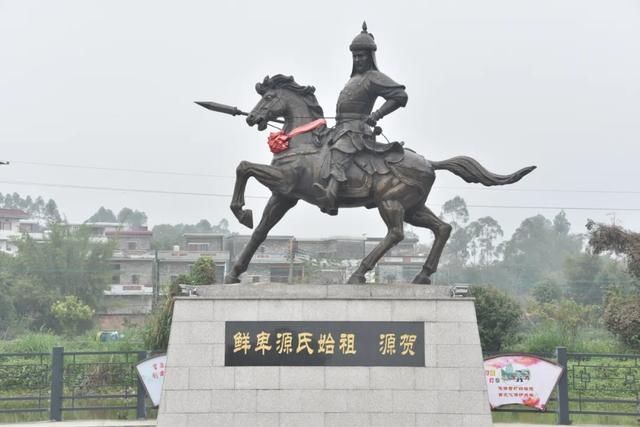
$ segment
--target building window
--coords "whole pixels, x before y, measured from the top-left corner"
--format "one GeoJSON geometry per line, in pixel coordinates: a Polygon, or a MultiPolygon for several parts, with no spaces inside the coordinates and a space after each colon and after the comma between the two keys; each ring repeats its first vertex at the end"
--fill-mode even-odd
{"type": "Polygon", "coordinates": [[[127,246],[128,250],[136,250],[137,248],[137,243],[135,242],[128,242],[127,246]]]}
{"type": "Polygon", "coordinates": [[[188,251],[209,251],[209,243],[188,243],[187,248],[188,251]]]}
{"type": "Polygon", "coordinates": [[[120,284],[120,276],[119,274],[116,274],[112,275],[112,284],[120,284]]]}
{"type": "Polygon", "coordinates": [[[139,283],[140,280],[139,275],[135,274],[131,276],[131,283],[134,284],[139,284],[139,283]]]}

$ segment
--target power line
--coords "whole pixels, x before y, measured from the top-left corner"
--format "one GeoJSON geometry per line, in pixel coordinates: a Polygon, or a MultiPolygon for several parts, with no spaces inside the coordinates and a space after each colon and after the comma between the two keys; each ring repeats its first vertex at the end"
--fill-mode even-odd
{"type": "Polygon", "coordinates": [[[15,161],[14,159],[13,164],[24,164],[40,166],[69,168],[80,169],[97,170],[123,172],[128,172],[148,174],[190,176],[220,178],[235,178],[235,176],[198,173],[189,172],[167,171],[150,170],[140,169],[118,168],[108,167],[90,166],[70,164],[50,163],[23,161],[15,161]]]}
{"type": "MultiPolygon", "coordinates": [[[[107,187],[89,186],[65,184],[57,184],[22,181],[0,181],[1,184],[22,185],[29,185],[46,187],[65,188],[105,191],[127,192],[157,194],[197,196],[231,198],[232,194],[192,192],[161,190],[124,188],[118,187],[107,187]]],[[[467,204],[467,207],[474,208],[513,209],[534,209],[557,210],[601,211],[610,212],[615,211],[636,212],[640,212],[640,208],[591,207],[546,206],[540,205],[481,205],[467,204]]],[[[245,195],[246,198],[263,199],[269,199],[271,196],[257,196],[245,195]]],[[[431,206],[442,206],[442,204],[428,204],[431,206]]]]}
{"type": "MultiPolygon", "coordinates": [[[[129,192],[140,193],[150,193],[174,195],[201,196],[212,197],[220,197],[231,198],[233,195],[214,193],[188,192],[180,191],[157,190],[145,189],[120,188],[118,187],[107,187],[89,186],[65,184],[56,184],[21,181],[0,181],[1,184],[24,185],[32,185],[45,187],[68,188],[105,191],[129,192]]],[[[269,199],[271,196],[254,196],[245,195],[246,198],[269,199]]]]}
{"type": "Polygon", "coordinates": [[[570,189],[557,189],[523,188],[494,187],[477,187],[479,186],[471,187],[445,186],[437,186],[436,189],[463,190],[471,190],[494,191],[517,192],[542,192],[565,193],[591,193],[614,194],[640,194],[640,191],[610,190],[590,190],[584,189],[580,190],[570,189]]]}
{"type": "MultiPolygon", "coordinates": [[[[121,168],[108,167],[90,166],[71,164],[50,163],[14,160],[11,164],[21,164],[41,166],[80,169],[138,173],[160,175],[183,176],[205,177],[229,179],[235,179],[234,175],[222,175],[191,172],[169,171],[165,171],[141,169],[121,168]]],[[[614,190],[578,189],[566,189],[524,188],[496,187],[461,186],[438,186],[437,189],[460,190],[502,191],[509,192],[542,192],[565,193],[590,193],[613,194],[640,194],[640,191],[614,190]]]]}

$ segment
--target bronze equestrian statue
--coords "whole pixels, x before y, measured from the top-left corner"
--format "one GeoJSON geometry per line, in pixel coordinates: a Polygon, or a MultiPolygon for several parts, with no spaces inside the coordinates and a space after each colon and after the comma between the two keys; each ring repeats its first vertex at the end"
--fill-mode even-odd
{"type": "MultiPolygon", "coordinates": [[[[468,182],[489,186],[515,183],[536,168],[532,165],[509,175],[498,175],[490,172],[470,157],[461,156],[442,161],[430,161],[399,143],[382,144],[376,142],[373,128],[381,118],[406,104],[407,98],[404,88],[379,71],[375,59],[376,44],[364,24],[363,31],[357,35],[350,47],[353,57],[353,74],[338,98],[335,128],[327,128],[322,109],[314,95],[315,87],[298,85],[293,78],[278,74],[255,85],[261,99],[245,119],[249,125],[264,131],[270,121],[284,122],[282,131],[270,134],[269,145],[274,155],[270,166],[243,161],[237,167],[231,210],[243,225],[253,229],[252,211],[243,209],[245,188],[249,178],[253,177],[272,191],[260,222],[225,279],[225,283],[238,283],[240,275],[246,271],[251,259],[270,231],[300,199],[317,206],[327,213],[335,216],[338,207],[356,207],[377,208],[388,229],[386,236],[364,259],[347,283],[365,283],[365,276],[385,253],[404,238],[403,222],[429,229],[435,234],[435,240],[423,268],[412,282],[418,284],[429,284],[431,275],[436,272],[440,256],[452,229],[427,207],[425,203],[435,179],[435,170],[448,170],[468,182]],[[374,103],[379,96],[387,101],[372,114],[374,103]]],[[[213,103],[198,103],[208,108],[232,114],[245,114],[235,108],[213,103]]]]}

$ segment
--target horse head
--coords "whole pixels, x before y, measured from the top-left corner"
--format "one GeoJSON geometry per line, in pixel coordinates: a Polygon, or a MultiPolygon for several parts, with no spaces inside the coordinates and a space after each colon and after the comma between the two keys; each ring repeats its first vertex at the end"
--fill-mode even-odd
{"type": "Polygon", "coordinates": [[[304,117],[310,119],[323,117],[323,112],[314,94],[315,90],[314,86],[304,86],[297,84],[292,76],[285,76],[280,73],[272,77],[266,76],[263,81],[256,84],[256,92],[261,95],[261,99],[251,111],[246,120],[249,126],[257,125],[259,131],[266,129],[268,121],[283,117],[286,122],[294,118],[304,117]]]}

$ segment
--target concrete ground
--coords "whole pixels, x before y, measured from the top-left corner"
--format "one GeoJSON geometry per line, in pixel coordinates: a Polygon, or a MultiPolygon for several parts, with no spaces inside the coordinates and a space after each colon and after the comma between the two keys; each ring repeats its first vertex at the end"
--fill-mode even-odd
{"type": "MultiPolygon", "coordinates": [[[[141,426],[148,427],[154,427],[156,424],[155,420],[128,421],[114,420],[83,420],[85,421],[40,422],[9,424],[0,424],[0,427],[137,427],[141,426]]],[[[533,424],[507,423],[495,423],[493,427],[548,427],[551,425],[533,424]]],[[[572,424],[572,427],[618,427],[620,426],[598,425],[584,425],[572,424]]]]}
{"type": "Polygon", "coordinates": [[[156,420],[82,420],[78,421],[71,421],[51,422],[47,421],[23,423],[5,424],[0,424],[0,427],[78,427],[154,427],[156,424],[156,420]]]}

